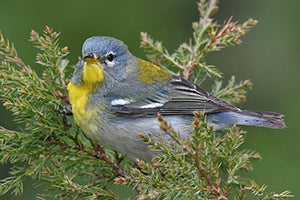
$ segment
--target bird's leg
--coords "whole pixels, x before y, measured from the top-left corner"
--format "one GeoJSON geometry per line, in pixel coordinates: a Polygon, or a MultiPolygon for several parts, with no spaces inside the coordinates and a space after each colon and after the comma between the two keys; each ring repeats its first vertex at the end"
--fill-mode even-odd
{"type": "Polygon", "coordinates": [[[67,105],[60,105],[58,110],[62,115],[62,120],[64,125],[67,130],[71,128],[72,127],[72,123],[70,123],[67,119],[66,115],[73,115],[72,109],[69,99],[68,95],[63,95],[60,91],[56,91],[55,96],[61,99],[67,103],[67,105]]]}

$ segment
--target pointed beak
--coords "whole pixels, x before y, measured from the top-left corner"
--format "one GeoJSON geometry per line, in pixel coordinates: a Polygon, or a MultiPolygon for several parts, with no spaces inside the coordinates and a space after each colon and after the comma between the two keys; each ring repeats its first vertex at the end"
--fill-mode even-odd
{"type": "Polygon", "coordinates": [[[95,54],[91,53],[89,54],[84,57],[83,56],[83,60],[89,64],[93,64],[91,63],[95,64],[98,64],[99,62],[99,61],[96,56],[95,54]]]}

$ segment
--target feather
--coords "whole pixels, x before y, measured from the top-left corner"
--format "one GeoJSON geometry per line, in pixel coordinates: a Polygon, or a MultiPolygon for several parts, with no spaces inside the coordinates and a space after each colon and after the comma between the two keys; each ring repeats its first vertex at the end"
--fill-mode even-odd
{"type": "Polygon", "coordinates": [[[149,116],[155,116],[158,112],[163,115],[192,115],[194,111],[209,113],[213,113],[227,111],[240,111],[240,109],[209,93],[205,90],[197,85],[187,80],[181,78],[177,76],[173,75],[169,83],[165,83],[167,87],[162,87],[163,89],[158,88],[156,93],[136,101],[127,104],[121,105],[112,105],[115,110],[117,114],[135,116],[139,116],[144,115],[149,116]]]}

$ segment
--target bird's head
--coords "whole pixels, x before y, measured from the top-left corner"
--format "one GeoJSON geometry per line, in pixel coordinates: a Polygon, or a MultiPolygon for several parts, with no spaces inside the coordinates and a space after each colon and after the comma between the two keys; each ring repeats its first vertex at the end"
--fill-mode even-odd
{"type": "Polygon", "coordinates": [[[111,37],[100,36],[96,36],[87,39],[84,43],[82,49],[82,57],[76,66],[72,80],[73,83],[78,84],[83,84],[81,83],[90,84],[97,84],[102,83],[105,81],[114,80],[118,79],[125,74],[128,67],[131,63],[132,55],[128,50],[127,46],[121,41],[111,37]]]}

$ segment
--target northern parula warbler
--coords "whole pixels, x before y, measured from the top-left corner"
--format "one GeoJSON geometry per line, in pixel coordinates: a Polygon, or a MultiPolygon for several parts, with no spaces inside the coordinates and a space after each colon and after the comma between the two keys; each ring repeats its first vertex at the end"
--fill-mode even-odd
{"type": "Polygon", "coordinates": [[[194,83],[177,76],[149,62],[138,58],[131,54],[126,45],[121,41],[111,37],[102,37],[98,36],[87,39],[84,43],[82,49],[82,57],[77,64],[71,81],[68,86],[69,97],[76,123],[88,137],[122,153],[135,161],[141,159],[150,161],[155,153],[149,150],[144,142],[139,137],[137,133],[148,134],[154,139],[158,137],[167,138],[167,134],[160,129],[157,113],[159,113],[186,139],[192,131],[193,111],[204,112],[207,116],[207,121],[213,125],[216,130],[235,124],[258,126],[272,128],[284,128],[283,115],[272,112],[266,112],[242,110],[209,93],[194,83]]]}

